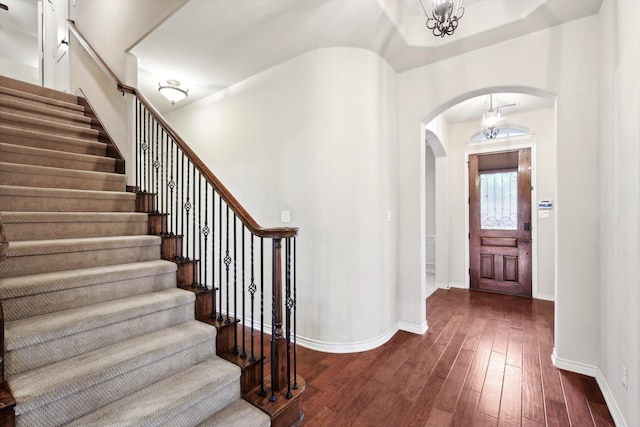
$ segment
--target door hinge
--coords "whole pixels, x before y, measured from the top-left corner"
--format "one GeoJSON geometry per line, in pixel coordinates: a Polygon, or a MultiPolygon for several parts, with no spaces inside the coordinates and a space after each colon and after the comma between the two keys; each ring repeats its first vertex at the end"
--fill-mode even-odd
{"type": "Polygon", "coordinates": [[[468,233],[468,239],[470,239],[470,233],[468,233]]]}
{"type": "Polygon", "coordinates": [[[533,192],[534,188],[535,187],[531,186],[531,192],[533,192]]]}
{"type": "Polygon", "coordinates": [[[468,272],[469,276],[471,274],[471,270],[469,267],[468,272]]]}

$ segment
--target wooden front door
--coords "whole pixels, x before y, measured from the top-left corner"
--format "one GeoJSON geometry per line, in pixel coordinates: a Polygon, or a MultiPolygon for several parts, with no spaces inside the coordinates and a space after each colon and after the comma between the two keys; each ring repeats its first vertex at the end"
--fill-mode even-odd
{"type": "Polygon", "coordinates": [[[470,288],[472,289],[526,296],[532,296],[531,252],[531,153],[529,148],[511,152],[469,155],[469,190],[470,288]]]}

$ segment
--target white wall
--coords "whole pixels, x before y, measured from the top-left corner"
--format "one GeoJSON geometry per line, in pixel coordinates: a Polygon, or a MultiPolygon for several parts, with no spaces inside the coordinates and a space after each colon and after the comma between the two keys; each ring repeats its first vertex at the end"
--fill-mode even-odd
{"type": "MultiPolygon", "coordinates": [[[[187,0],[75,0],[70,7],[70,19],[74,20],[80,32],[121,81],[134,87],[137,83],[137,60],[126,51],[138,40],[150,31],[183,4],[187,0]]],[[[115,84],[108,79],[103,72],[86,53],[72,36],[69,49],[70,67],[69,73],[70,85],[70,93],[79,94],[80,88],[89,101],[124,158],[127,171],[127,184],[135,184],[133,157],[133,132],[130,120],[132,116],[132,96],[122,96],[117,90],[115,84]]]]}
{"type": "MultiPolygon", "coordinates": [[[[507,142],[496,141],[490,144],[469,144],[472,137],[481,130],[480,120],[450,125],[450,136],[447,144],[449,204],[446,208],[446,215],[449,219],[449,285],[457,287],[468,287],[468,266],[467,229],[468,221],[466,216],[467,200],[466,191],[467,185],[465,172],[467,159],[465,152],[477,152],[484,150],[506,149],[524,144],[531,144],[535,149],[535,170],[533,175],[536,179],[532,184],[538,199],[551,199],[555,201],[556,169],[555,108],[545,109],[514,114],[504,111],[504,119],[510,123],[528,128],[534,135],[528,139],[518,139],[507,142]]],[[[532,219],[536,252],[534,256],[538,269],[533,273],[535,283],[533,296],[548,299],[553,299],[555,292],[555,209],[550,211],[550,219],[537,220],[537,200],[532,198],[532,219]]]]}
{"type": "Polygon", "coordinates": [[[600,229],[602,242],[599,255],[602,268],[600,276],[601,289],[598,295],[601,302],[600,329],[602,340],[599,353],[601,375],[598,379],[609,400],[610,410],[625,420],[623,425],[618,418],[618,425],[640,426],[640,374],[639,370],[640,312],[639,272],[640,246],[639,208],[640,198],[640,174],[638,168],[640,161],[640,40],[640,3],[635,0],[605,0],[601,8],[602,28],[602,65],[600,110],[601,118],[600,145],[599,149],[601,177],[600,184],[601,203],[599,211],[601,216],[600,229]],[[628,369],[628,388],[623,387],[621,379],[623,364],[628,369]]]}
{"type": "Polygon", "coordinates": [[[397,327],[396,298],[396,153],[395,126],[396,74],[380,57],[368,51],[351,48],[328,48],[310,52],[251,78],[227,90],[168,114],[167,119],[262,226],[279,226],[280,210],[291,210],[292,225],[300,228],[298,243],[298,331],[303,345],[334,351],[352,351],[375,347],[390,337],[397,327]]]}
{"type": "Polygon", "coordinates": [[[557,95],[557,159],[558,165],[556,214],[557,228],[555,349],[560,357],[592,366],[597,365],[599,341],[598,324],[599,313],[598,260],[598,214],[594,209],[599,200],[597,192],[588,190],[598,187],[597,149],[598,121],[598,53],[593,47],[598,45],[598,16],[594,16],[508,41],[400,74],[399,79],[399,141],[399,205],[400,209],[399,228],[399,313],[408,322],[414,323],[420,321],[423,311],[420,299],[421,267],[423,263],[421,210],[424,205],[424,146],[420,136],[422,127],[446,108],[455,99],[471,92],[510,86],[531,89],[530,93],[549,93],[557,95]]]}

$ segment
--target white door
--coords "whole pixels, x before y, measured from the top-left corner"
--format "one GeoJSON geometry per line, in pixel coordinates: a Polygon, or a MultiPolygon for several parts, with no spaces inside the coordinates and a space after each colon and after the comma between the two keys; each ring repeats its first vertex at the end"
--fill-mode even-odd
{"type": "Polygon", "coordinates": [[[68,32],[66,21],[68,17],[68,0],[42,0],[42,9],[43,15],[42,19],[43,31],[43,82],[44,86],[62,91],[69,92],[69,86],[68,32]]]}

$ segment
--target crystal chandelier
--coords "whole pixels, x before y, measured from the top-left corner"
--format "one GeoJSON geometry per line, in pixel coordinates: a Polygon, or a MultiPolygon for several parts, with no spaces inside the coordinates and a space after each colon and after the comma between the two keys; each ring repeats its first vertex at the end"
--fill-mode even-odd
{"type": "Polygon", "coordinates": [[[484,129],[484,134],[487,139],[491,139],[496,138],[500,130],[498,126],[501,118],[501,110],[493,107],[493,103],[492,94],[490,94],[490,104],[489,109],[484,111],[482,121],[484,129]]]}
{"type": "Polygon", "coordinates": [[[423,0],[419,0],[421,5],[427,18],[426,27],[431,30],[434,36],[439,37],[443,37],[446,35],[452,35],[458,26],[459,21],[462,17],[465,11],[463,6],[464,0],[432,0],[432,11],[430,15],[424,7],[423,0]],[[458,3],[457,4],[454,10],[454,2],[458,3]]]}

